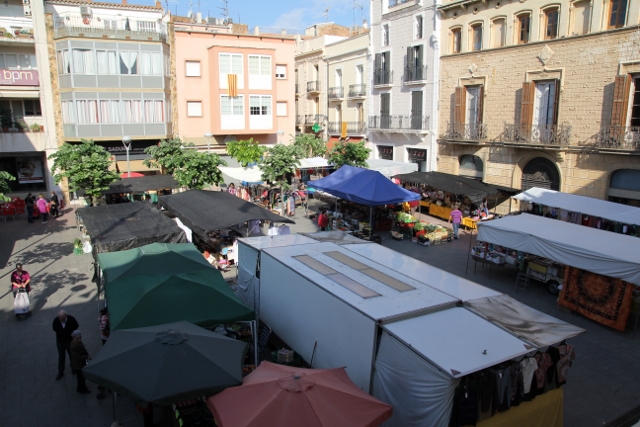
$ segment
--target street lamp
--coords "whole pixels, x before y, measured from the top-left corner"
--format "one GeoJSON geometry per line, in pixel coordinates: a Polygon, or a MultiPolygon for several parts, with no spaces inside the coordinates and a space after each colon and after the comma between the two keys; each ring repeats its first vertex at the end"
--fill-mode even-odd
{"type": "Polygon", "coordinates": [[[132,139],[128,136],[123,136],[122,141],[124,146],[126,150],[127,171],[127,178],[131,177],[130,176],[130,160],[129,156],[131,144],[132,139]]]}
{"type": "Polygon", "coordinates": [[[210,147],[211,141],[213,137],[213,134],[209,132],[205,134],[204,137],[207,143],[207,153],[210,153],[210,147]]]}

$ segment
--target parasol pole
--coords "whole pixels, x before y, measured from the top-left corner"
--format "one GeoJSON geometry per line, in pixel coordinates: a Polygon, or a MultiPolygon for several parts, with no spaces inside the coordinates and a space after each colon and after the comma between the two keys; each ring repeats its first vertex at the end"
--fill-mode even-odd
{"type": "Polygon", "coordinates": [[[467,261],[465,270],[465,274],[467,274],[469,264],[469,260],[471,255],[471,245],[473,238],[473,229],[472,227],[470,238],[468,253],[467,261]]]}
{"type": "Polygon", "coordinates": [[[312,368],[313,358],[314,360],[315,353],[317,346],[317,341],[316,339],[314,345],[313,349],[312,354],[309,365],[310,367],[311,368],[312,368]]]}

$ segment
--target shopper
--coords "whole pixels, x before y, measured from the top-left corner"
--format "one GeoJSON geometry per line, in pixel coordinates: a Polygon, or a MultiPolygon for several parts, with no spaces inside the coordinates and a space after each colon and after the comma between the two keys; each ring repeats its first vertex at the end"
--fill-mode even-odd
{"type": "Polygon", "coordinates": [[[25,288],[27,293],[31,292],[30,280],[30,276],[28,272],[24,270],[22,263],[16,263],[16,269],[11,275],[11,289],[15,298],[17,293],[20,288],[25,288]]]}
{"type": "Polygon", "coordinates": [[[35,201],[32,195],[32,193],[28,193],[27,197],[25,199],[25,203],[27,211],[28,222],[30,223],[34,223],[34,217],[33,217],[35,201]]]}
{"type": "Polygon", "coordinates": [[[90,393],[90,390],[87,388],[85,379],[82,372],[83,367],[86,365],[88,360],[90,360],[89,354],[82,342],[82,332],[76,329],[71,333],[72,339],[70,346],[71,369],[77,378],[77,392],[83,394],[90,393]]]}
{"type": "Polygon", "coordinates": [[[463,216],[462,212],[459,210],[457,204],[454,209],[451,213],[449,218],[449,222],[453,223],[453,227],[454,239],[458,239],[458,233],[460,224],[462,220],[463,216]]]}
{"type": "Polygon", "coordinates": [[[50,210],[51,216],[57,218],[59,215],[59,210],[60,208],[59,203],[59,199],[55,191],[51,191],[50,206],[50,210]]]}
{"type": "Polygon", "coordinates": [[[39,194],[37,202],[36,201],[37,208],[42,218],[42,223],[44,224],[48,222],[47,202],[43,194],[39,194]]]}
{"type": "Polygon", "coordinates": [[[100,315],[98,319],[100,332],[103,345],[105,344],[110,334],[110,326],[109,321],[108,308],[106,307],[100,311],[100,315]]]}
{"type": "Polygon", "coordinates": [[[63,375],[65,367],[65,352],[70,353],[70,346],[72,339],[71,333],[79,328],[79,324],[73,316],[67,314],[64,310],[60,310],[57,316],[53,321],[52,328],[56,335],[56,343],[58,354],[58,373],[55,379],[59,380],[63,375]]]}
{"type": "Polygon", "coordinates": [[[322,208],[319,216],[318,217],[318,224],[320,228],[320,231],[326,231],[326,229],[329,223],[327,212],[325,208],[322,208]]]}

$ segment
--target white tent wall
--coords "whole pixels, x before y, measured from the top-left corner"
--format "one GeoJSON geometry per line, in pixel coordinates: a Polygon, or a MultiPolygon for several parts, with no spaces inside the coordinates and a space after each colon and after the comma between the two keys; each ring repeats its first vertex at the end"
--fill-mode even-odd
{"type": "Polygon", "coordinates": [[[393,406],[394,410],[392,418],[382,425],[386,427],[448,427],[452,409],[454,392],[460,380],[444,373],[385,331],[382,331],[375,366],[373,381],[373,396],[393,406]]]}
{"type": "Polygon", "coordinates": [[[259,292],[259,280],[256,276],[260,250],[244,244],[241,238],[238,242],[238,257],[241,261],[238,265],[238,289],[237,293],[239,298],[246,306],[253,309],[256,313],[257,318],[259,319],[259,311],[256,303],[259,299],[258,290],[259,292]]]}
{"type": "Polygon", "coordinates": [[[309,363],[313,353],[316,340],[317,344],[313,361],[313,368],[327,369],[344,366],[351,380],[364,391],[368,393],[370,388],[376,324],[373,320],[334,296],[269,255],[267,250],[261,253],[260,302],[260,316],[280,338],[293,348],[309,363]]]}
{"type": "Polygon", "coordinates": [[[367,167],[368,169],[377,171],[389,178],[395,175],[404,174],[414,172],[418,170],[418,164],[414,163],[397,162],[389,160],[381,159],[367,159],[367,167]]]}

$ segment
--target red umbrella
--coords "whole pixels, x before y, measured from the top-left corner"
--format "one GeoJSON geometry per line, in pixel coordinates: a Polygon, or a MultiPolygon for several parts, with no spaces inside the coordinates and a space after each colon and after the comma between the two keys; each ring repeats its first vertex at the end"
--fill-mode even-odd
{"type": "Polygon", "coordinates": [[[145,175],[141,173],[135,172],[130,172],[130,175],[126,172],[122,173],[121,173],[120,177],[122,178],[126,178],[131,177],[131,178],[136,177],[144,177],[145,175]]]}
{"type": "Polygon", "coordinates": [[[392,416],[392,407],[363,392],[350,380],[344,368],[329,369],[325,370],[297,368],[263,362],[255,371],[245,377],[241,386],[228,388],[217,394],[207,398],[207,404],[220,427],[256,427],[270,425],[281,427],[341,427],[376,427],[392,416]]]}

